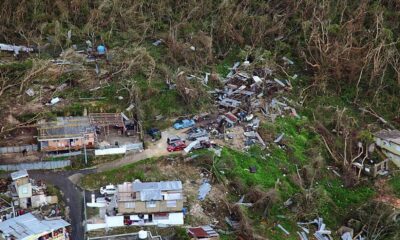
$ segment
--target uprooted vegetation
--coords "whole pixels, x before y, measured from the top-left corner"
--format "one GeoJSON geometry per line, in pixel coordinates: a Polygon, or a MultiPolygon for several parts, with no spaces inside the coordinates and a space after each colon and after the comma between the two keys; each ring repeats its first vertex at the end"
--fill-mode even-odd
{"type": "MultiPolygon", "coordinates": [[[[170,119],[210,110],[211,103],[208,91],[222,86],[220,78],[225,77],[234,61],[249,59],[253,66],[267,66],[283,78],[292,79],[293,90],[290,96],[296,104],[301,119],[282,118],[261,125],[259,133],[268,144],[266,150],[254,146],[246,153],[224,148],[220,158],[201,151],[202,157],[195,165],[210,172],[214,180],[228,189],[230,203],[235,202],[242,196],[255,205],[249,207],[226,204],[224,209],[240,220],[242,235],[248,239],[266,236],[272,239],[283,239],[287,238],[275,225],[279,223],[289,230],[292,238],[296,237],[296,221],[306,221],[321,215],[332,229],[346,223],[349,211],[367,226],[366,209],[361,207],[366,201],[373,217],[378,208],[370,202],[375,196],[377,188],[358,171],[354,171],[353,163],[368,157],[381,158],[380,154],[368,152],[369,146],[373,141],[371,132],[383,127],[398,127],[400,122],[399,82],[400,76],[399,33],[400,4],[396,1],[387,0],[375,1],[208,1],[126,1],[122,0],[24,1],[17,5],[11,0],[5,0],[0,3],[0,42],[37,46],[37,52],[15,58],[2,52],[0,58],[0,134],[12,133],[15,127],[29,125],[42,118],[50,119],[58,116],[81,115],[85,112],[120,112],[132,105],[132,116],[143,123],[145,128],[155,127],[164,128],[170,124],[170,119]],[[87,39],[95,44],[106,43],[110,57],[93,64],[75,51],[84,49],[87,39]],[[188,74],[203,79],[206,73],[210,73],[208,85],[187,79],[188,74]],[[292,59],[295,64],[290,68],[286,68],[282,56],[292,59]],[[53,106],[45,105],[56,96],[64,100],[53,106]],[[72,64],[54,65],[51,61],[54,57],[72,64]],[[272,143],[281,133],[286,133],[280,143],[272,143]],[[34,97],[25,93],[30,89],[34,92],[34,97]],[[249,167],[255,167],[256,173],[250,173],[249,167]],[[151,44],[160,38],[159,46],[151,44]],[[158,115],[168,120],[157,120],[158,115]]],[[[164,180],[168,179],[152,160],[122,169],[122,175],[112,171],[84,179],[84,184],[94,188],[111,182],[118,183],[138,178],[145,180],[164,180]]],[[[377,238],[396,236],[391,223],[385,227],[368,231],[377,238]]],[[[399,196],[398,175],[390,181],[395,195],[399,196]]]]}

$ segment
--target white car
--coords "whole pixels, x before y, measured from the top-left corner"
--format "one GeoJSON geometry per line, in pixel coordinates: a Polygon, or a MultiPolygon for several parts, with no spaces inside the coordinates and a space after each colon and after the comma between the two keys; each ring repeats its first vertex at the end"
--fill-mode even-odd
{"type": "Polygon", "coordinates": [[[112,195],[116,194],[117,189],[116,188],[114,185],[110,184],[108,185],[104,186],[106,187],[101,187],[100,189],[100,193],[103,195],[112,195]]]}

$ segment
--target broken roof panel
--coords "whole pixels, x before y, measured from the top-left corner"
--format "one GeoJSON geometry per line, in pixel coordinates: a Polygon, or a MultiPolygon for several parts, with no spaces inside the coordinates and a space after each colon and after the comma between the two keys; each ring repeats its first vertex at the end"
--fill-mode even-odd
{"type": "Polygon", "coordinates": [[[84,134],[95,132],[95,128],[91,125],[88,117],[57,117],[56,121],[52,121],[39,123],[38,131],[39,133],[38,140],[44,140],[57,139],[68,138],[66,139],[75,138],[82,138],[84,134]]]}
{"type": "Polygon", "coordinates": [[[141,201],[146,201],[159,200],[163,200],[162,193],[161,195],[161,190],[144,190],[140,191],[140,197],[141,201]]]}
{"type": "Polygon", "coordinates": [[[239,107],[241,103],[242,102],[233,99],[227,98],[225,98],[218,102],[219,104],[220,105],[226,107],[239,107]]]}
{"type": "Polygon", "coordinates": [[[15,172],[11,173],[11,176],[12,180],[16,180],[24,177],[28,177],[29,176],[27,170],[22,170],[15,172]]]}
{"type": "Polygon", "coordinates": [[[204,225],[206,226],[194,227],[188,229],[189,234],[193,237],[200,238],[214,237],[218,237],[219,235],[213,228],[208,225],[204,225]]]}
{"type": "Polygon", "coordinates": [[[89,115],[89,119],[91,124],[98,127],[103,126],[111,126],[124,127],[123,116],[121,113],[90,113],[89,115]]]}
{"type": "Polygon", "coordinates": [[[383,139],[389,141],[393,142],[400,145],[400,131],[396,130],[382,130],[374,134],[375,137],[383,139]]]}
{"type": "Polygon", "coordinates": [[[162,181],[160,182],[133,182],[132,187],[135,192],[138,191],[140,192],[146,190],[158,190],[163,191],[178,190],[182,190],[182,182],[180,181],[162,181]]]}
{"type": "Polygon", "coordinates": [[[0,231],[3,233],[13,237],[18,240],[21,239],[26,239],[31,236],[34,235],[44,234],[70,225],[69,223],[61,219],[57,220],[40,220],[30,213],[26,213],[28,214],[21,215],[17,217],[9,219],[0,223],[0,231]]]}

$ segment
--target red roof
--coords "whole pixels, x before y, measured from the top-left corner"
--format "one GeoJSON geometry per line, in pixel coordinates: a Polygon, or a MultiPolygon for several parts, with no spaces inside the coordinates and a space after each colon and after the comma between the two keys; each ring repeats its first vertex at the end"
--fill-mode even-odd
{"type": "Polygon", "coordinates": [[[192,237],[203,238],[207,237],[209,236],[207,232],[202,228],[201,227],[198,227],[194,228],[189,228],[189,233],[192,237]]]}

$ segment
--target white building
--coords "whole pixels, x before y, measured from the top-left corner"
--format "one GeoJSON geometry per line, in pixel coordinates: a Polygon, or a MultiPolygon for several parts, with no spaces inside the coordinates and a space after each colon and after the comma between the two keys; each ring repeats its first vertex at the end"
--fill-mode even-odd
{"type": "Polygon", "coordinates": [[[132,182],[128,182],[118,185],[116,194],[110,197],[104,198],[96,198],[92,197],[92,201],[86,205],[89,207],[95,207],[99,208],[100,220],[89,219],[87,225],[87,231],[104,228],[128,226],[173,225],[184,225],[183,204],[183,193],[181,181],[151,182],[147,182],[143,183],[138,181],[132,182]]]}

